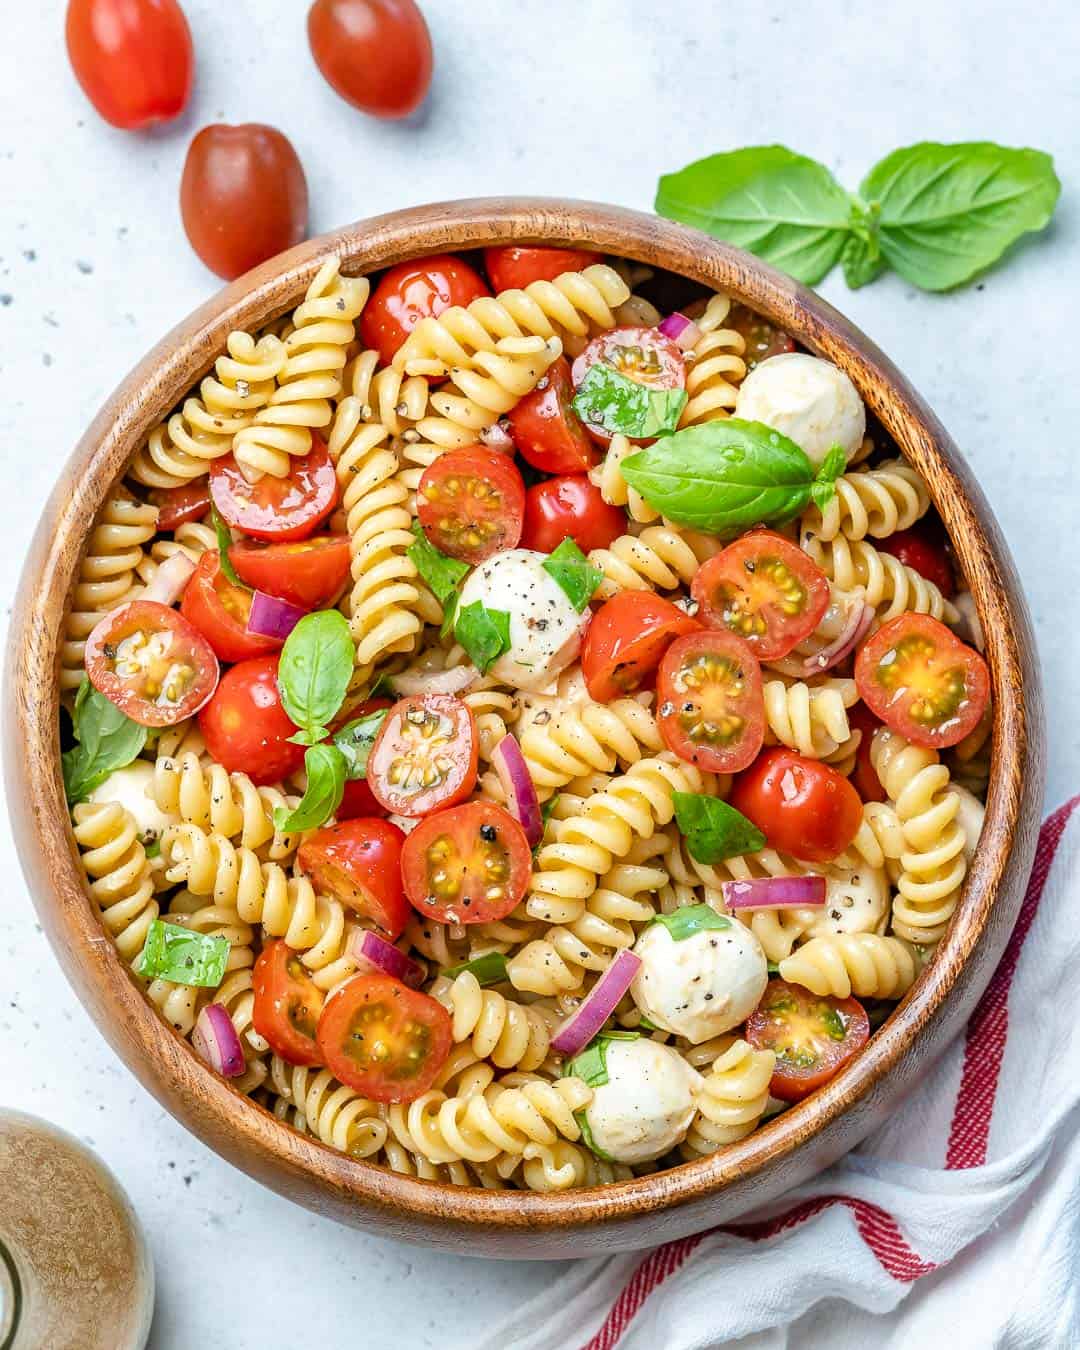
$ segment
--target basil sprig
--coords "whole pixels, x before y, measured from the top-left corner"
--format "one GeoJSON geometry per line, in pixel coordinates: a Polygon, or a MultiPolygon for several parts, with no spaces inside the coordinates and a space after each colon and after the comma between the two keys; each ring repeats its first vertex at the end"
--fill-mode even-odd
{"type": "Polygon", "coordinates": [[[627,483],[644,497],[648,503],[674,522],[714,534],[731,534],[758,524],[779,524],[801,513],[811,501],[823,508],[835,493],[835,480],[845,468],[845,454],[835,446],[817,471],[803,450],[787,436],[761,423],[728,417],[686,428],[622,460],[621,468],[627,483]]]}
{"type": "Polygon", "coordinates": [[[669,914],[657,914],[652,921],[666,928],[674,942],[682,941],[700,932],[712,930],[722,931],[731,927],[732,921],[728,918],[715,912],[708,904],[701,904],[681,907],[669,914]]]}
{"type": "Polygon", "coordinates": [[[646,438],[664,435],[674,431],[688,398],[685,389],[659,389],[632,380],[607,363],[597,362],[589,368],[574,397],[572,406],[581,419],[612,434],[621,434],[634,438],[646,438]]]}
{"type": "Polygon", "coordinates": [[[454,620],[454,634],[457,640],[467,651],[473,663],[481,674],[485,674],[493,662],[511,647],[509,630],[510,615],[507,611],[486,608],[481,600],[464,607],[458,606],[454,620]]]}
{"type": "Polygon", "coordinates": [[[544,561],[542,567],[557,583],[567,596],[578,613],[583,612],[603,578],[603,572],[592,565],[574,540],[567,536],[544,561]]]}
{"type": "Polygon", "coordinates": [[[354,666],[354,648],[347,621],[338,610],[325,610],[306,615],[299,621],[286,640],[279,659],[278,684],[286,714],[301,729],[289,739],[296,744],[312,746],[329,736],[327,725],[339,710],[346,694],[354,666]]]}
{"type": "Polygon", "coordinates": [[[143,749],[148,737],[148,729],[129,718],[84,677],[76,696],[72,714],[72,729],[77,744],[62,754],[62,772],[67,802],[72,805],[85,799],[115,771],[131,764],[143,749]]]}
{"type": "Polygon", "coordinates": [[[219,566],[222,573],[231,584],[247,591],[252,590],[239,577],[229,555],[229,550],[233,543],[231,532],[212,502],[211,507],[211,520],[216,535],[219,555],[219,566]]]}
{"type": "Polygon", "coordinates": [[[655,205],[657,213],[696,227],[757,254],[806,284],[816,284],[840,261],[850,287],[865,285],[889,266],[914,286],[937,292],[961,285],[991,266],[1025,233],[1044,229],[1053,214],[1061,189],[1050,156],[1037,150],[1008,148],[987,141],[947,144],[924,142],[894,151],[868,172],[857,195],[846,192],[825,166],[779,145],[752,147],[710,156],[660,178],[655,205]]]}
{"type": "Polygon", "coordinates": [[[295,808],[275,807],[273,814],[275,829],[287,833],[317,828],[332,816],[341,804],[347,775],[346,758],[334,744],[317,744],[309,747],[305,754],[306,789],[302,798],[295,808]]]}
{"type": "Polygon", "coordinates": [[[215,988],[220,985],[225,973],[230,947],[226,937],[205,934],[155,918],[149,926],[143,951],[134,968],[135,973],[147,979],[162,979],[185,986],[215,988]]]}
{"type": "Polygon", "coordinates": [[[506,957],[501,953],[492,951],[468,961],[442,971],[443,976],[451,980],[466,972],[472,973],[482,987],[505,982],[508,978],[506,957]]]}
{"type": "Polygon", "coordinates": [[[353,780],[366,778],[366,768],[371,749],[390,709],[381,709],[349,722],[333,735],[332,743],[344,758],[346,779],[353,780]]]}
{"type": "Polygon", "coordinates": [[[673,796],[677,826],[686,839],[690,855],[698,861],[711,864],[728,858],[759,851],[765,847],[766,837],[753,823],[728,803],[720,799],[697,793],[676,792],[673,796]]]}

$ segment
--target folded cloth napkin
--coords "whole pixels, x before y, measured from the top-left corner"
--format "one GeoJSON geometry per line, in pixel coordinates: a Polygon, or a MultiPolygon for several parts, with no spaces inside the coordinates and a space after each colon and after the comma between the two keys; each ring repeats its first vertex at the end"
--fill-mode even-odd
{"type": "Polygon", "coordinates": [[[968,1027],[890,1122],[844,1159],[777,1203],[739,1222],[642,1252],[580,1262],[551,1291],[526,1304],[478,1345],[479,1350],[696,1350],[735,1344],[742,1350],[902,1350],[914,1346],[947,1346],[949,1350],[1071,1350],[1080,1347],[1080,1301],[1075,1273],[1080,1252],[1080,1012],[1069,991],[1080,964],[1080,814],[1078,796],[1050,816],[1042,828],[1031,882],[1007,951],[968,1027]]]}

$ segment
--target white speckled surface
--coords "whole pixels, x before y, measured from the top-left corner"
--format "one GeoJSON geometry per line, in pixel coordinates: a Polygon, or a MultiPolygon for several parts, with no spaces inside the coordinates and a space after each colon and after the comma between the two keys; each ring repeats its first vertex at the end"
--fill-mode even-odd
{"type": "MultiPolygon", "coordinates": [[[[1048,689],[1051,804],[1077,789],[1080,735],[1074,700],[1080,602],[1076,581],[1077,424],[1080,414],[1075,314],[1080,303],[1080,253],[1074,187],[1080,179],[1080,91],[1073,62],[1080,30],[1073,5],[1053,0],[1022,13],[998,0],[916,0],[887,8],[841,0],[656,5],[655,0],[426,0],[437,51],[437,78],[428,113],[416,126],[378,125],[351,111],[320,82],[307,53],[301,0],[185,0],[200,58],[196,99],[181,125],[136,138],[101,125],[76,88],[63,55],[61,0],[17,6],[11,1],[0,56],[0,488],[8,522],[0,538],[0,597],[6,614],[27,540],[56,472],[92,412],[144,349],[215,287],[186,246],[174,202],[188,137],[207,120],[270,120],[291,135],[308,169],[315,229],[422,200],[501,192],[564,193],[649,208],[658,174],[714,150],[776,140],[825,160],[849,187],[887,150],[918,139],[988,138],[1052,150],[1067,191],[1053,229],[978,287],[947,298],[925,296],[890,278],[852,295],[837,275],[822,288],[889,352],[938,411],[977,470],[1014,550],[1040,635],[1048,689]]],[[[35,923],[4,821],[0,841],[7,884],[0,907],[0,1101],[38,1112],[93,1143],[127,1188],[148,1230],[160,1281],[153,1350],[254,1350],[299,1335],[310,1346],[462,1346],[512,1304],[558,1278],[561,1266],[490,1265],[364,1237],[315,1218],[268,1193],[217,1159],[162,1112],[113,1056],[74,999],[35,923]]]]}

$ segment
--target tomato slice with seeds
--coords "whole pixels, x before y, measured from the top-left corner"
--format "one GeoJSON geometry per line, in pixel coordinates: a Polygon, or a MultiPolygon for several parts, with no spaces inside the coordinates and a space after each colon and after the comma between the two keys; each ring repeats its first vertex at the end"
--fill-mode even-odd
{"type": "Polygon", "coordinates": [[[590,696],[597,702],[607,702],[638,690],[653,676],[666,650],[675,639],[701,630],[701,625],[675,604],[648,591],[621,591],[606,601],[594,615],[586,632],[582,650],[582,670],[590,696]]]}
{"type": "Polygon", "coordinates": [[[283,640],[247,632],[253,593],[231,583],[221,570],[218,550],[207,550],[200,558],[195,571],[185,589],[181,603],[181,613],[209,642],[220,660],[231,663],[279,650],[283,644],[283,640]]]}
{"type": "Polygon", "coordinates": [[[749,370],[772,356],[794,352],[797,346],[791,336],[744,305],[735,304],[724,321],[723,327],[732,329],[742,336],[746,345],[743,358],[749,370]]]}
{"type": "Polygon", "coordinates": [[[761,671],[757,658],[747,641],[726,630],[700,632],[679,638],[668,648],[661,662],[657,684],[659,729],[667,746],[679,757],[707,772],[732,773],[748,767],[762,747],[764,732],[764,710],[761,671]]]}
{"type": "Polygon", "coordinates": [[[536,388],[517,402],[508,415],[509,431],[518,452],[527,463],[543,472],[551,474],[571,474],[585,472],[599,461],[600,455],[571,404],[575,393],[568,361],[561,356],[550,367],[536,388]]]}
{"type": "Polygon", "coordinates": [[[809,862],[828,862],[844,851],[852,842],[862,821],[862,802],[854,786],[832,766],[801,756],[787,747],[775,747],[762,752],[753,764],[736,778],[729,795],[730,803],[763,831],[770,847],[809,862]]]}
{"type": "Polygon", "coordinates": [[[302,963],[299,955],[280,938],[265,943],[252,971],[253,998],[252,1025],[280,1057],[294,1065],[315,1066],[324,1062],[315,1037],[324,1000],[323,995],[302,963]]]}
{"type": "Polygon", "coordinates": [[[382,724],[367,763],[367,781],[377,801],[390,813],[409,817],[426,815],[438,808],[453,805],[469,795],[475,785],[478,760],[478,737],[472,710],[456,696],[441,694],[408,697],[395,704],[382,724]]]}
{"type": "Polygon", "coordinates": [[[499,293],[509,289],[522,289],[536,280],[553,281],[564,273],[583,271],[586,267],[603,262],[603,254],[589,251],[551,247],[504,246],[485,249],[483,254],[485,270],[495,292],[499,293]]]}
{"type": "Polygon", "coordinates": [[[149,502],[158,508],[158,530],[164,532],[173,532],[181,524],[200,520],[208,514],[210,507],[209,486],[206,476],[171,489],[154,489],[149,494],[149,502]]]}
{"type": "Polygon", "coordinates": [[[868,706],[885,724],[916,745],[938,749],[955,745],[976,728],[986,709],[990,694],[990,673],[983,657],[953,634],[945,625],[927,615],[905,613],[883,625],[862,647],[856,660],[855,677],[859,693],[868,706]]]}
{"type": "Polygon", "coordinates": [[[831,600],[829,582],[823,571],[795,544],[771,530],[753,530],[722,550],[699,569],[692,582],[691,593],[700,606],[698,617],[710,628],[727,628],[748,642],[762,661],[776,660],[786,655],[817,628],[831,600]]]}
{"type": "Polygon", "coordinates": [[[212,698],[219,681],[219,664],[215,653],[203,635],[180,613],[156,601],[135,601],[110,612],[97,625],[86,640],[85,655],[87,673],[93,686],[130,718],[146,727],[170,726],[195,714],[212,698]]]}
{"type": "Polygon", "coordinates": [[[443,553],[473,565],[481,563],[499,551],[516,547],[521,537],[525,506],[525,487],[520,473],[510,455],[476,446],[452,450],[438,457],[423,473],[417,489],[417,514],[427,539],[443,553]]]}
{"type": "Polygon", "coordinates": [[[227,524],[255,538],[279,542],[306,539],[333,511],[338,498],[336,473],[324,443],[316,435],[309,455],[292,457],[290,473],[282,479],[265,474],[255,485],[247,481],[232,454],[213,460],[209,476],[211,498],[218,512],[227,524]]]}
{"type": "Polygon", "coordinates": [[[746,1038],[755,1050],[772,1049],[777,1056],[770,1091],[773,1096],[788,1102],[797,1102],[828,1082],[866,1043],[869,1037],[869,1019],[861,1003],[854,998],[842,999],[818,996],[799,986],[773,978],[746,1025],[746,1038]]]}
{"type": "Polygon", "coordinates": [[[396,939],[404,928],[410,912],[404,893],[401,875],[401,853],[406,834],[389,821],[377,818],[356,818],[319,829],[305,838],[298,851],[297,857],[301,869],[309,875],[318,891],[336,896],[349,909],[372,920],[390,939],[396,939]]]}
{"type": "MultiPolygon", "coordinates": [[[[656,390],[684,389],[686,382],[686,371],[683,353],[676,343],[655,328],[625,327],[611,330],[594,338],[575,360],[572,367],[572,379],[575,389],[580,386],[590,368],[599,363],[611,366],[621,375],[634,382],[656,390]]],[[[586,422],[585,426],[590,436],[601,445],[608,445],[612,434],[599,424],[586,422]]],[[[639,444],[642,438],[628,438],[639,444]]]]}
{"type": "Polygon", "coordinates": [[[350,566],[350,546],[348,536],[343,534],[323,534],[302,541],[273,544],[263,544],[244,540],[229,548],[229,557],[238,575],[247,585],[310,611],[328,607],[336,600],[348,578],[350,566]]]}
{"type": "Polygon", "coordinates": [[[420,914],[444,923],[466,924],[497,921],[513,910],[525,894],[531,874],[532,853],[522,826],[505,809],[487,801],[474,801],[430,816],[407,836],[402,854],[402,867],[406,896],[420,914]]]}
{"type": "Polygon", "coordinates": [[[448,1011],[431,996],[411,989],[386,974],[358,975],[346,981],[327,999],[318,1025],[317,1041],[325,1063],[337,1079],[368,1099],[388,1103],[413,1101],[431,1087],[448,1056],[452,1042],[452,1024],[448,1011]]]}

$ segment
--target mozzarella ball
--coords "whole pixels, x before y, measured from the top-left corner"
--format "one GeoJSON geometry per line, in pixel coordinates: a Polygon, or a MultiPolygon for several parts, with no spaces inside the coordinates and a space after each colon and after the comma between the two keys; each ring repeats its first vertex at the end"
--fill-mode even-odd
{"type": "Polygon", "coordinates": [[[832,363],[804,353],[785,353],[764,361],[750,373],[739,388],[735,408],[736,418],[760,422],[784,434],[801,447],[815,466],[820,466],[833,444],[840,444],[849,461],[861,444],[867,426],[864,406],[850,378],[832,363]]]}
{"type": "Polygon", "coordinates": [[[177,823],[177,819],[159,808],[151,794],[154,768],[148,761],[138,760],[125,768],[115,771],[100,785],[90,793],[88,800],[94,803],[120,803],[134,818],[140,841],[145,845],[155,843],[168,826],[177,823]]]}
{"type": "Polygon", "coordinates": [[[698,1044],[743,1023],[760,1001],[768,980],[766,957],[754,932],[732,919],[729,929],[707,929],[676,942],[662,923],[649,924],[638,939],[633,950],[643,962],[631,986],[631,995],[640,1010],[654,1025],[698,1044]]]}
{"type": "Polygon", "coordinates": [[[488,608],[509,612],[510,649],[494,662],[487,673],[495,679],[521,690],[542,690],[577,657],[590,616],[589,611],[579,614],[555,579],[542,567],[547,555],[527,549],[510,549],[496,554],[471,572],[461,589],[458,612],[479,600],[488,608]]]}
{"type": "Polygon", "coordinates": [[[825,907],[799,908],[797,916],[808,916],[807,938],[832,935],[883,931],[889,910],[890,888],[884,870],[862,865],[849,870],[833,867],[827,879],[825,907]]]}
{"type": "Polygon", "coordinates": [[[605,1052],[608,1082],[595,1088],[593,1098],[585,1111],[592,1139],[598,1150],[618,1163],[633,1164],[654,1160],[668,1152],[685,1138],[695,1112],[695,1100],[703,1082],[701,1075],[672,1048],[643,1038],[634,1041],[608,1041],[605,1052]]]}

